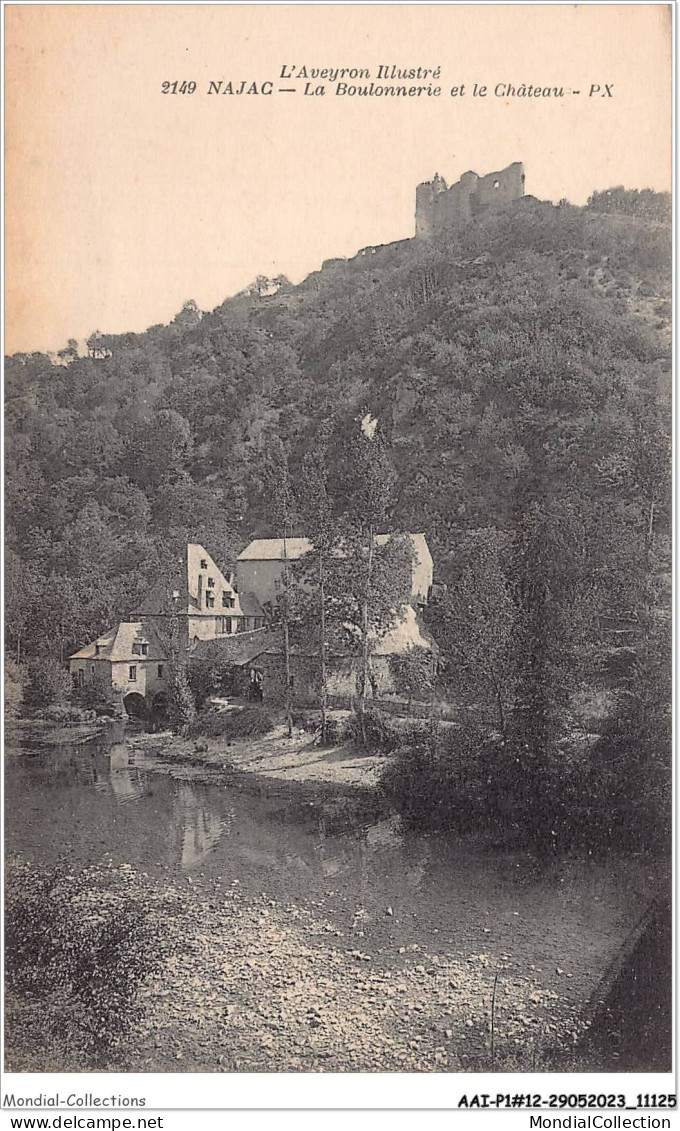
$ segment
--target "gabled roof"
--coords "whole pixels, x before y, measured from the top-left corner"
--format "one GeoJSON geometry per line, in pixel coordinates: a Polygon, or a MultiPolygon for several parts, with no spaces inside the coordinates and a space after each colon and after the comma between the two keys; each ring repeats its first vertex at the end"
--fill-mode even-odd
{"type": "Polygon", "coordinates": [[[115,627],[104,634],[69,657],[70,659],[93,658],[97,653],[99,647],[101,656],[108,655],[108,652],[116,637],[117,630],[115,627]]]}
{"type": "MultiPolygon", "coordinates": [[[[284,560],[284,550],[283,539],[254,539],[239,555],[237,561],[245,561],[284,560]]],[[[286,543],[286,557],[291,560],[301,557],[312,549],[312,542],[306,536],[296,538],[287,538],[286,543]]]]}
{"type": "Polygon", "coordinates": [[[144,660],[162,661],[166,659],[166,648],[151,623],[138,621],[122,622],[71,656],[70,659],[105,659],[112,662],[124,661],[133,662],[144,660]],[[133,643],[148,643],[148,653],[143,656],[132,651],[133,643]]]}
{"type": "MultiPolygon", "coordinates": [[[[283,539],[254,539],[238,556],[238,561],[249,561],[283,560],[283,539]]],[[[289,560],[294,560],[301,557],[313,548],[311,540],[305,537],[296,537],[286,539],[286,555],[289,560]]],[[[419,556],[422,557],[423,551],[429,555],[429,551],[424,534],[420,533],[415,534],[407,533],[403,536],[410,540],[419,556]]],[[[393,536],[391,533],[375,534],[375,542],[379,545],[386,545],[393,536]]]]}

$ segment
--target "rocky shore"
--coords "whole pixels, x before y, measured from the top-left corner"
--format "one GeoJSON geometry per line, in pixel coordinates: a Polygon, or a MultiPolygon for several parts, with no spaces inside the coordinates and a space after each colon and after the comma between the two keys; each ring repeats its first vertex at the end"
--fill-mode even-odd
{"type": "MultiPolygon", "coordinates": [[[[142,986],[143,1018],[124,1038],[107,1068],[138,1072],[488,1071],[492,1068],[491,1021],[493,1001],[494,1065],[497,1070],[530,1071],[544,1067],[554,1048],[573,1049],[584,1030],[581,1007],[569,981],[534,975],[511,950],[496,955],[487,947],[454,949],[403,942],[392,908],[384,908],[380,921],[371,922],[356,908],[338,906],[332,888],[323,899],[306,906],[242,892],[238,879],[207,883],[197,876],[162,885],[125,867],[110,870],[110,884],[118,889],[124,876],[126,896],[134,895],[161,918],[168,949],[161,971],[142,986]]],[[[69,1071],[84,1067],[59,1040],[30,1044],[30,1025],[16,1006],[8,1019],[7,1070],[69,1071]]]]}

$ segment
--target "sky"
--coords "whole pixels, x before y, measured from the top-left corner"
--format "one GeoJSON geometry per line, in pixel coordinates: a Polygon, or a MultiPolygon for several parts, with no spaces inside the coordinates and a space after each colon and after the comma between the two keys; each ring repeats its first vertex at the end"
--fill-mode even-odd
{"type": "Polygon", "coordinates": [[[671,36],[669,7],[661,5],[370,5],[167,5],[6,5],[6,38],[6,352],[56,350],[93,332],[120,333],[170,321],[188,298],[209,311],[260,275],[285,274],[295,283],[330,258],[413,235],[415,186],[438,171],[451,183],[469,168],[482,174],[523,160],[527,192],[540,198],[584,203],[593,190],[614,186],[671,188],[671,36]],[[339,95],[337,83],[319,77],[325,95],[304,95],[305,79],[282,80],[282,67],[368,67],[374,83],[378,65],[440,68],[440,98],[373,98],[339,95]],[[495,84],[564,86],[563,98],[494,96],[495,84]],[[273,95],[207,95],[212,82],[273,83],[273,95]],[[162,93],[162,83],[196,82],[194,94],[162,93]],[[473,83],[488,86],[486,97],[473,97],[473,83]]]}

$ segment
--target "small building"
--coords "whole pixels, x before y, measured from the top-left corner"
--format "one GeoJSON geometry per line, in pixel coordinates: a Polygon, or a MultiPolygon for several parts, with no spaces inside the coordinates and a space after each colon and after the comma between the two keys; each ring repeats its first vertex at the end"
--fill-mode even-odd
{"type": "Polygon", "coordinates": [[[154,710],[161,712],[167,707],[170,678],[167,646],[152,623],[140,620],[123,622],[81,649],[69,658],[69,668],[75,688],[95,687],[107,694],[113,694],[131,715],[145,715],[154,710]]]}

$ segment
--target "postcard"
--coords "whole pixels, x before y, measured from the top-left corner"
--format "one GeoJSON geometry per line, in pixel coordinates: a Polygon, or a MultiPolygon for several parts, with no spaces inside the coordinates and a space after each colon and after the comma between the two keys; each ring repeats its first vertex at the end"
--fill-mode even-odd
{"type": "Polygon", "coordinates": [[[4,1062],[3,1109],[61,1126],[222,1126],[224,1109],[435,1108],[527,1127],[667,1127],[675,1100],[672,1074],[671,765],[671,6],[656,4],[10,4],[5,5],[6,80],[4,1062]]]}

